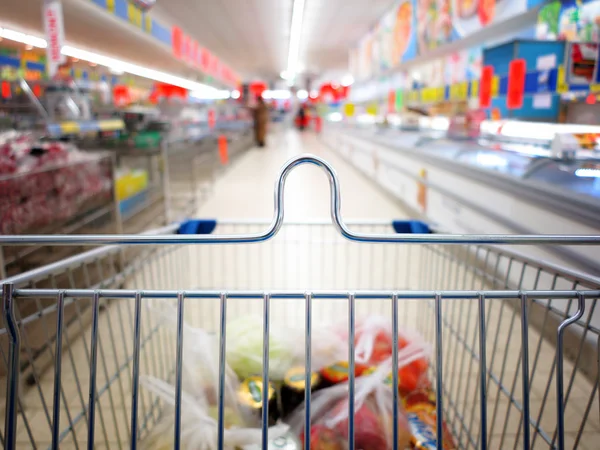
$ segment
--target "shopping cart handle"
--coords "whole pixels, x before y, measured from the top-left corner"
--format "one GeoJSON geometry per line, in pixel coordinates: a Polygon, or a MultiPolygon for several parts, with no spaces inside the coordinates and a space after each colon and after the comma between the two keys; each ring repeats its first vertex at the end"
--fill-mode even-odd
{"type": "Polygon", "coordinates": [[[432,231],[428,224],[421,221],[411,220],[395,220],[391,222],[396,234],[428,234],[432,232],[432,231]]]}
{"type": "Polygon", "coordinates": [[[191,219],[181,223],[177,232],[177,234],[200,235],[212,234],[215,229],[217,224],[217,220],[213,219],[191,219]]]}

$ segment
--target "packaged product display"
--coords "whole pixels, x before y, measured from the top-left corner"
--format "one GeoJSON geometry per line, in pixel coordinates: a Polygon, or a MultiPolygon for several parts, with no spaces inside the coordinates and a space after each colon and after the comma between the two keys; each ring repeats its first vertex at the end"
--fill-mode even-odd
{"type": "Polygon", "coordinates": [[[46,142],[38,140],[28,134],[13,134],[0,145],[0,234],[19,234],[35,228],[42,228],[54,223],[67,221],[96,203],[100,204],[112,200],[112,178],[109,158],[78,151],[74,146],[60,142],[46,142]]]}

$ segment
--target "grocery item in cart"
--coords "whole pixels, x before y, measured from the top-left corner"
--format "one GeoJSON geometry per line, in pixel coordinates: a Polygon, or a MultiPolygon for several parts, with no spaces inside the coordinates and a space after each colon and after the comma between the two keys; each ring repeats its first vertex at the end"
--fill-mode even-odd
{"type": "MultiPolygon", "coordinates": [[[[301,366],[291,368],[286,374],[280,393],[283,417],[285,417],[292,412],[305,400],[306,380],[305,368],[301,366]]],[[[310,376],[310,388],[311,392],[315,392],[322,386],[320,374],[311,371],[310,376]]]]}
{"type": "MultiPolygon", "coordinates": [[[[429,365],[428,361],[432,351],[431,345],[424,340],[418,333],[407,330],[398,330],[398,355],[399,361],[403,361],[398,370],[399,378],[399,390],[403,395],[413,391],[418,388],[429,387],[427,372],[429,365]]],[[[355,337],[355,358],[357,366],[364,365],[376,367],[390,358],[393,351],[393,335],[390,320],[379,316],[369,316],[357,325],[355,337]]]]}
{"type": "MultiPolygon", "coordinates": [[[[370,375],[360,377],[355,380],[354,413],[354,429],[355,447],[359,449],[382,450],[393,448],[393,396],[390,387],[383,382],[386,373],[391,368],[390,364],[385,364],[370,375]]],[[[346,448],[349,424],[349,403],[348,396],[349,383],[343,383],[319,391],[311,398],[311,448],[346,448]],[[328,447],[325,443],[333,445],[328,447]],[[342,441],[344,446],[339,446],[342,441]],[[313,446],[313,436],[315,441],[313,446]]],[[[408,447],[411,436],[406,418],[401,404],[398,404],[398,448],[402,449],[408,447]]],[[[294,412],[289,421],[292,430],[300,436],[304,435],[304,404],[294,412]]]]}
{"type": "MultiPolygon", "coordinates": [[[[199,449],[218,449],[218,422],[219,400],[222,400],[224,416],[224,448],[231,449],[242,448],[247,445],[261,444],[261,432],[260,423],[257,416],[247,409],[248,404],[239,402],[239,393],[244,384],[240,386],[233,371],[225,364],[223,376],[222,396],[220,390],[221,377],[217,337],[199,328],[184,325],[182,365],[181,436],[182,448],[199,449]]],[[[144,376],[139,379],[143,387],[149,390],[165,402],[168,406],[159,425],[144,442],[144,448],[154,450],[172,447],[174,432],[174,414],[176,402],[176,386],[170,382],[151,376],[144,376]]],[[[175,333],[177,329],[177,310],[165,300],[154,304],[150,309],[161,321],[162,325],[175,333]]],[[[284,425],[278,425],[269,430],[270,437],[277,438],[284,435],[288,428],[284,425]]],[[[274,394],[274,389],[270,386],[270,392],[274,394]]],[[[259,398],[262,400],[262,389],[259,398]]]]}
{"type": "MultiPolygon", "coordinates": [[[[248,408],[254,413],[253,415],[258,419],[262,418],[263,392],[264,388],[262,377],[256,376],[254,377],[250,377],[244,380],[239,387],[238,394],[238,399],[243,406],[248,408]]],[[[273,385],[269,382],[267,387],[268,391],[267,395],[268,401],[269,425],[273,425],[277,422],[279,415],[277,398],[273,385]]]]}
{"type": "MultiPolygon", "coordinates": [[[[235,319],[228,324],[227,343],[227,362],[239,377],[243,379],[253,376],[262,375],[263,361],[263,321],[261,316],[250,315],[235,319]]],[[[295,366],[305,365],[305,331],[301,328],[280,327],[275,323],[270,323],[269,354],[269,380],[277,382],[283,381],[288,370],[295,366]]],[[[347,358],[347,341],[338,331],[321,328],[315,328],[312,333],[311,356],[311,364],[312,370],[317,371],[347,358]]]]}
{"type": "MultiPolygon", "coordinates": [[[[412,436],[411,439],[411,445],[417,450],[435,450],[437,447],[436,424],[436,406],[435,393],[430,390],[424,389],[409,394],[404,400],[404,404],[412,436]]],[[[453,438],[445,422],[442,425],[443,431],[442,448],[445,450],[452,450],[457,448],[453,438]]]]}

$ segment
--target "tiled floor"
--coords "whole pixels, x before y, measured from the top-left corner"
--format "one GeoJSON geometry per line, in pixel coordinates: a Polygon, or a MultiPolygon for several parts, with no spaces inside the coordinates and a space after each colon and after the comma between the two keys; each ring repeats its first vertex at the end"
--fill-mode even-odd
{"type": "MultiPolygon", "coordinates": [[[[441,248],[438,253],[418,247],[357,244],[343,240],[329,224],[329,187],[325,175],[314,167],[301,167],[290,173],[285,192],[286,220],[296,223],[284,226],[279,236],[266,243],[234,246],[215,245],[178,247],[139,261],[140,267],[127,282],[126,288],[144,289],[287,290],[503,289],[508,287],[483,278],[489,271],[441,248]]],[[[268,148],[251,150],[215,181],[214,194],[198,211],[198,216],[226,219],[214,232],[224,234],[264,231],[273,213],[273,186],[282,163],[296,154],[309,151],[330,161],[340,177],[343,217],[372,222],[350,227],[363,232],[393,232],[388,221],[405,217],[402,209],[311,136],[289,131],[271,135],[268,148]],[[248,219],[262,219],[260,224],[249,223],[248,219]]],[[[517,300],[486,299],[487,404],[488,448],[522,448],[521,410],[523,401],[521,375],[521,323],[517,300]]],[[[478,311],[477,300],[442,299],[442,344],[445,418],[461,448],[475,448],[480,431],[478,311]]],[[[97,381],[99,393],[95,432],[96,448],[129,448],[134,313],[134,299],[106,299],[100,316],[97,381]]],[[[86,448],[88,429],[85,416],[89,384],[89,318],[74,325],[83,329],[80,338],[63,351],[63,363],[60,429],[66,432],[60,448],[86,448]]],[[[550,448],[556,423],[554,363],[555,347],[529,326],[530,411],[533,422],[530,429],[535,448],[550,448]]],[[[594,383],[565,358],[565,391],[573,379],[565,410],[565,448],[595,449],[600,435],[597,374],[594,383]]],[[[164,328],[175,329],[167,314],[154,303],[155,308],[143,308],[141,319],[142,332],[141,373],[171,380],[176,356],[174,334],[164,328]]],[[[37,448],[49,448],[53,384],[52,369],[38,374],[38,387],[23,388],[18,437],[19,448],[37,448]]],[[[296,349],[304,349],[305,300],[272,300],[270,305],[271,332],[294,339],[296,349]]],[[[433,300],[399,300],[399,326],[417,330],[434,349],[435,338],[433,300]]],[[[215,333],[219,331],[220,298],[186,299],[184,312],[188,323],[215,333]]],[[[313,329],[334,324],[347,324],[348,300],[313,300],[313,329]]],[[[233,298],[227,301],[227,322],[256,314],[262,324],[263,301],[233,298]]],[[[374,313],[391,319],[391,300],[356,299],[356,321],[374,313]]],[[[143,389],[139,410],[140,424],[155,424],[164,405],[143,389]]],[[[513,274],[495,274],[499,278],[512,281],[513,274]]]]}

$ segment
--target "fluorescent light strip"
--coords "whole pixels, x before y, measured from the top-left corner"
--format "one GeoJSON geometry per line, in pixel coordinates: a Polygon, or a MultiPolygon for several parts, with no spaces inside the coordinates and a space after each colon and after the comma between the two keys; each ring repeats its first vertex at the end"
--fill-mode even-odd
{"type": "Polygon", "coordinates": [[[217,91],[213,87],[162,72],[122,61],[116,59],[91,52],[74,48],[68,45],[61,48],[64,55],[76,58],[107,67],[113,70],[125,72],[145,78],[178,86],[195,92],[210,91],[217,91]]]}
{"type": "Polygon", "coordinates": [[[30,35],[20,32],[4,28],[0,28],[0,37],[10,40],[28,45],[35,47],[42,48],[46,48],[47,44],[45,40],[41,38],[30,35]]]}
{"type": "MultiPolygon", "coordinates": [[[[211,86],[155,70],[122,61],[88,51],[79,49],[67,45],[62,47],[61,51],[64,55],[107,67],[112,71],[118,73],[127,73],[149,79],[181,87],[189,90],[195,93],[197,97],[203,96],[203,98],[221,98],[222,94],[218,96],[219,90],[211,86]]],[[[45,40],[41,38],[5,28],[0,28],[0,37],[25,44],[40,48],[46,48],[47,44],[45,40]]]]}
{"type": "Polygon", "coordinates": [[[298,62],[300,46],[300,40],[302,32],[302,28],[305,0],[294,0],[291,23],[287,70],[288,75],[292,80],[295,78],[298,67],[298,62]]]}
{"type": "Polygon", "coordinates": [[[575,174],[577,177],[590,178],[600,178],[600,169],[586,168],[580,168],[576,169],[575,174]]]}

